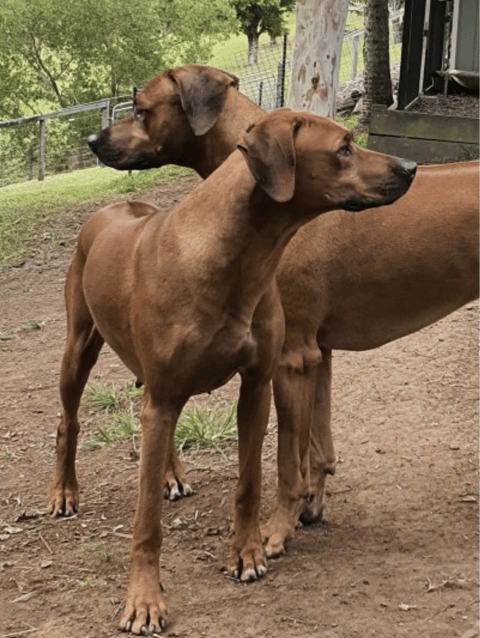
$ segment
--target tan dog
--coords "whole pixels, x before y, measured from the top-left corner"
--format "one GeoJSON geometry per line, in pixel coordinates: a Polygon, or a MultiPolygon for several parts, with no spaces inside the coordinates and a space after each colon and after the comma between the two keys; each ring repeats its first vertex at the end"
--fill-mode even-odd
{"type": "MultiPolygon", "coordinates": [[[[339,211],[309,222],[290,242],[278,266],[277,277],[286,318],[286,342],[274,378],[274,394],[278,415],[279,439],[279,489],[277,509],[263,531],[270,557],[284,551],[285,541],[291,537],[298,515],[307,523],[322,516],[325,475],[335,471],[335,458],[330,427],[331,349],[368,350],[423,328],[478,297],[478,161],[438,166],[421,166],[410,192],[386,210],[374,209],[355,217],[339,211]]],[[[91,145],[102,161],[116,168],[130,168],[146,157],[153,166],[173,161],[193,168],[204,177],[222,163],[235,147],[235,140],[245,126],[263,116],[263,111],[235,90],[235,77],[208,67],[190,66],[166,71],[150,82],[139,96],[138,111],[142,119],[131,117],[90,138],[91,145]]],[[[184,471],[173,452],[172,470],[166,475],[171,499],[190,491],[184,471]]]]}
{"type": "MultiPolygon", "coordinates": [[[[57,441],[57,464],[50,492],[50,508],[53,514],[71,514],[79,505],[73,460],[78,436],[77,409],[86,379],[104,339],[145,386],[141,415],[142,433],[138,506],[134,518],[130,579],[120,627],[135,634],[155,634],[166,624],[167,614],[159,580],[159,556],[162,538],[161,517],[164,476],[177,418],[189,397],[219,387],[239,371],[242,381],[238,407],[239,454],[239,478],[235,500],[234,534],[226,572],[245,581],[256,579],[267,571],[258,520],[261,474],[261,448],[270,410],[270,383],[284,340],[284,318],[274,272],[287,243],[299,227],[316,216],[338,207],[353,211],[392,202],[407,191],[417,168],[414,163],[360,149],[353,144],[351,132],[329,120],[284,109],[270,114],[248,129],[241,146],[217,170],[165,218],[154,213],[139,216],[133,205],[122,212],[115,206],[102,209],[83,226],[66,281],[67,343],[62,365],[60,385],[63,410],[57,441]]],[[[142,101],[136,103],[137,117],[144,121],[141,110],[142,101]]]]}

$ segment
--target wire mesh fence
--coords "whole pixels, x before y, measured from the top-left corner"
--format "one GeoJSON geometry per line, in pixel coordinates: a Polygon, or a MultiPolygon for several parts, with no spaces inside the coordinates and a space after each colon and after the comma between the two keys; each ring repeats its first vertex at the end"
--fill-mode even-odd
{"type": "MultiPolygon", "coordinates": [[[[89,135],[125,116],[131,112],[132,104],[131,95],[123,95],[84,105],[79,105],[56,112],[0,123],[0,187],[20,181],[43,178],[44,176],[98,165],[98,160],[89,150],[86,139],[89,135]]],[[[191,62],[210,64],[236,75],[239,79],[239,90],[267,112],[285,104],[290,83],[292,54],[294,41],[293,37],[286,37],[260,45],[256,64],[249,64],[246,51],[234,54],[228,52],[217,54],[214,60],[196,60],[191,62]]],[[[363,87],[363,30],[346,33],[343,42],[339,80],[338,100],[343,101],[355,90],[361,91],[363,87]]],[[[390,57],[392,66],[398,66],[401,52],[401,31],[402,11],[397,11],[390,16],[390,57]]]]}

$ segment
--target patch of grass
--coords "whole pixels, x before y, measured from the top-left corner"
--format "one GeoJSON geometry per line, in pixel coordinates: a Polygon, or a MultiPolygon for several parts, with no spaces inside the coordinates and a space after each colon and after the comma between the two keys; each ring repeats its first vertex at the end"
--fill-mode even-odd
{"type": "Polygon", "coordinates": [[[111,556],[110,549],[107,543],[100,541],[91,541],[81,545],[81,551],[86,564],[93,568],[99,563],[109,561],[111,556]]]}
{"type": "Polygon", "coordinates": [[[76,583],[76,587],[81,590],[88,589],[92,588],[93,586],[92,576],[87,576],[81,580],[77,580],[76,583]]]}
{"type": "Polygon", "coordinates": [[[237,403],[233,402],[225,407],[211,410],[202,410],[196,406],[183,410],[178,422],[175,433],[175,443],[178,450],[193,449],[206,449],[211,448],[220,449],[229,443],[237,439],[236,418],[237,403]]]}
{"type": "Polygon", "coordinates": [[[120,402],[116,389],[113,383],[109,384],[105,384],[101,382],[91,382],[85,390],[84,397],[85,401],[97,409],[108,413],[119,408],[120,402]]]}
{"type": "Polygon", "coordinates": [[[29,320],[25,326],[25,330],[30,331],[37,331],[42,329],[43,323],[39,321],[35,320],[31,320],[30,322],[29,320]]]}
{"type": "Polygon", "coordinates": [[[139,429],[139,425],[133,411],[130,413],[122,411],[111,413],[104,421],[104,424],[97,428],[92,438],[86,443],[86,447],[91,450],[97,449],[102,446],[113,447],[120,441],[131,438],[139,429]]]}
{"type": "MultiPolygon", "coordinates": [[[[87,387],[84,396],[85,402],[100,412],[100,424],[83,444],[85,449],[92,451],[104,446],[112,447],[122,441],[130,439],[140,432],[139,418],[140,400],[143,390],[135,387],[134,383],[129,383],[121,389],[116,389],[114,385],[94,382],[87,387]]],[[[175,444],[178,450],[195,449],[220,449],[231,442],[237,440],[236,417],[236,401],[226,406],[211,410],[201,409],[196,405],[184,409],[178,421],[175,433],[175,444]]]]}
{"type": "Polygon", "coordinates": [[[143,387],[137,387],[134,381],[127,383],[123,389],[124,395],[132,401],[137,401],[142,397],[143,393],[143,387]]]}
{"type": "MultiPolygon", "coordinates": [[[[33,253],[33,242],[46,227],[63,217],[67,209],[72,209],[73,205],[101,199],[101,206],[118,196],[145,192],[157,183],[191,174],[192,170],[174,166],[167,166],[162,168],[141,172],[126,173],[107,168],[92,168],[48,177],[42,182],[32,181],[6,186],[0,189],[0,272],[6,268],[19,263],[33,253]]],[[[59,248],[60,240],[54,233],[49,237],[41,238],[49,241],[51,251],[59,248]]]]}
{"type": "Polygon", "coordinates": [[[338,122],[350,130],[354,131],[355,136],[354,140],[357,145],[363,148],[367,148],[368,140],[368,130],[358,128],[360,116],[356,114],[352,113],[346,116],[338,116],[334,119],[338,122]]]}
{"type": "Polygon", "coordinates": [[[118,391],[113,384],[106,384],[99,382],[94,382],[88,385],[84,394],[85,402],[93,407],[102,414],[101,423],[93,433],[89,439],[85,441],[84,447],[91,451],[103,446],[113,447],[119,442],[130,438],[138,431],[139,427],[137,416],[139,399],[143,391],[134,387],[134,383],[129,383],[118,391]]]}
{"type": "Polygon", "coordinates": [[[0,449],[0,460],[4,462],[11,463],[17,460],[17,457],[4,446],[3,445],[0,449]]]}

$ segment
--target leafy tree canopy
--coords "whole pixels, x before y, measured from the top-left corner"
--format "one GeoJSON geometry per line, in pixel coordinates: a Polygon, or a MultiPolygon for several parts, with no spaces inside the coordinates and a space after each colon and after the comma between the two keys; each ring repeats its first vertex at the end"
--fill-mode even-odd
{"type": "Polygon", "coordinates": [[[76,0],[2,0],[0,7],[0,119],[12,118],[129,92],[134,84],[141,85],[164,68],[206,58],[213,44],[231,34],[235,29],[235,14],[228,0],[210,0],[206,3],[195,0],[76,0]]]}
{"type": "Polygon", "coordinates": [[[241,27],[241,31],[248,36],[255,34],[259,36],[263,33],[267,33],[273,38],[278,37],[284,34],[286,29],[285,18],[286,13],[292,11],[296,5],[295,0],[258,0],[254,3],[249,0],[233,0],[232,5],[234,8],[241,27]]]}
{"type": "Polygon", "coordinates": [[[292,11],[296,5],[295,0],[258,0],[254,3],[249,0],[231,0],[231,4],[235,11],[239,26],[239,30],[247,36],[248,42],[248,59],[250,64],[256,63],[257,59],[259,37],[263,33],[268,33],[272,39],[280,36],[286,33],[286,24],[285,19],[286,13],[292,11]]]}

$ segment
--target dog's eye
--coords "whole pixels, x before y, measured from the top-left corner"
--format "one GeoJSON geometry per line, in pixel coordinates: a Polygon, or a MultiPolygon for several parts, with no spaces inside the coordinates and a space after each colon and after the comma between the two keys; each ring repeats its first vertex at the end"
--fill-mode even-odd
{"type": "Polygon", "coordinates": [[[344,144],[339,150],[339,154],[345,157],[351,156],[353,154],[353,150],[350,144],[344,144]]]}

